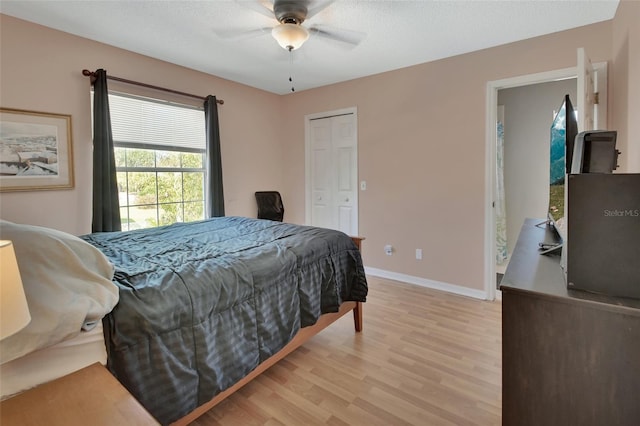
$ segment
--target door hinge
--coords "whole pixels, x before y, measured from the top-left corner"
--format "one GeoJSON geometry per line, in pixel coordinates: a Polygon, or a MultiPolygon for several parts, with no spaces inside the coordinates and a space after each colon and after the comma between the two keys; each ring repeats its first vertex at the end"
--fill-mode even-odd
{"type": "Polygon", "coordinates": [[[598,105],[599,103],[599,92],[595,92],[594,95],[594,105],[598,105]]]}

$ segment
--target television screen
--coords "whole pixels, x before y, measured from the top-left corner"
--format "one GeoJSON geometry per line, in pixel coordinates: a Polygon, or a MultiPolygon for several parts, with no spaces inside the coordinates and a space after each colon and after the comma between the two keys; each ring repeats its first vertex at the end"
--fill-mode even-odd
{"type": "Polygon", "coordinates": [[[565,206],[566,197],[565,194],[565,175],[571,171],[571,160],[573,153],[574,141],[577,134],[577,121],[576,114],[570,99],[569,95],[565,95],[561,105],[553,120],[550,131],[550,164],[549,197],[548,218],[551,223],[557,230],[561,237],[565,238],[564,228],[565,206]]]}
{"type": "Polygon", "coordinates": [[[578,128],[577,111],[575,111],[568,94],[566,95],[564,101],[566,113],[565,124],[566,131],[565,132],[566,154],[566,165],[565,169],[567,174],[571,173],[572,161],[576,137],[578,134],[578,128]]]}

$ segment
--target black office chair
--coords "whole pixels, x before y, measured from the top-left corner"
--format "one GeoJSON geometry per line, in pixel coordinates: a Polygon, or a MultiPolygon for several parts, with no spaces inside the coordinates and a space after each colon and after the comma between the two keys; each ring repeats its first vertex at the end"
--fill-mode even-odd
{"type": "Polygon", "coordinates": [[[255,192],[255,196],[258,208],[258,213],[257,215],[258,219],[265,219],[282,222],[284,213],[284,207],[280,193],[276,191],[259,191],[255,192]]]}

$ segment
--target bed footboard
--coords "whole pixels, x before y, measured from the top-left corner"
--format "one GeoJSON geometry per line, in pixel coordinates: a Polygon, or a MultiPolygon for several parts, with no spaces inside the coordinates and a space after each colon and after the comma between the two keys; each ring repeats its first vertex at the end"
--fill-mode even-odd
{"type": "Polygon", "coordinates": [[[357,332],[361,332],[363,328],[363,302],[355,302],[356,305],[353,309],[354,323],[356,333],[357,332]]]}
{"type": "MultiPolygon", "coordinates": [[[[353,308],[354,324],[356,332],[361,332],[363,325],[363,304],[360,302],[356,302],[356,306],[353,308]]],[[[357,236],[351,236],[351,238],[359,250],[361,251],[361,244],[365,237],[357,236]]]]}

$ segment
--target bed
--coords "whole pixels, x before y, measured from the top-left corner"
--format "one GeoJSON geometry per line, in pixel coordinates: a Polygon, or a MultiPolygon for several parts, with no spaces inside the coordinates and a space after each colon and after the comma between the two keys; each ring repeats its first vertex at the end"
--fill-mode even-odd
{"type": "Polygon", "coordinates": [[[351,238],[338,231],[238,217],[227,217],[186,224],[120,233],[100,233],[82,236],[83,241],[98,249],[115,268],[112,282],[118,287],[119,302],[102,320],[109,369],[161,424],[190,422],[302,343],[318,331],[346,313],[353,312],[357,331],[361,328],[361,303],[366,300],[367,286],[359,250],[351,238]]]}

